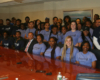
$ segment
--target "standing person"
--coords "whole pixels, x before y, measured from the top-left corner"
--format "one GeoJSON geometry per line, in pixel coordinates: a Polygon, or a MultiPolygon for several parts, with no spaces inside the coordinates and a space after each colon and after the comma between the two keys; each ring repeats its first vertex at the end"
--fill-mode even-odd
{"type": "Polygon", "coordinates": [[[49,57],[55,59],[53,58],[57,59],[60,59],[61,54],[60,53],[60,49],[57,45],[57,41],[55,37],[51,37],[49,40],[49,45],[46,50],[44,54],[44,56],[49,57]]]}
{"type": "Polygon", "coordinates": [[[6,19],[6,25],[4,29],[4,31],[7,31],[8,35],[11,35],[12,31],[12,26],[10,25],[11,21],[10,19],[6,19]]]}
{"type": "Polygon", "coordinates": [[[67,36],[65,39],[64,46],[61,50],[61,55],[62,53],[61,60],[68,61],[75,63],[76,61],[76,55],[79,51],[77,48],[73,47],[73,40],[71,36],[67,36]]]}
{"type": "MultiPolygon", "coordinates": [[[[30,32],[34,33],[32,34],[35,35],[36,28],[35,30],[34,25],[35,24],[31,21],[29,24],[29,28],[26,29],[28,30],[26,30],[24,38],[27,39],[28,39],[28,33],[30,32]]],[[[34,36],[34,37],[35,37],[36,36],[34,36]]]]}
{"type": "Polygon", "coordinates": [[[21,37],[24,38],[26,30],[25,27],[24,23],[22,23],[20,27],[20,29],[16,30],[21,32],[21,37]]]}
{"type": "Polygon", "coordinates": [[[91,35],[89,31],[89,27],[85,26],[84,25],[83,30],[81,35],[82,37],[83,42],[84,41],[88,41],[90,44],[92,50],[93,48],[93,41],[91,35]]]}
{"type": "Polygon", "coordinates": [[[25,17],[25,21],[24,25],[26,29],[28,28],[28,24],[30,20],[31,19],[27,16],[25,17]]]}
{"type": "Polygon", "coordinates": [[[81,46],[81,52],[77,53],[76,58],[76,63],[79,64],[87,66],[94,68],[96,67],[96,61],[97,59],[95,55],[91,52],[90,53],[91,48],[89,42],[88,41],[84,41],[81,46]]]}
{"type": "Polygon", "coordinates": [[[45,23],[45,27],[44,25],[45,29],[43,30],[41,30],[40,35],[41,33],[44,37],[44,40],[42,41],[47,42],[49,41],[50,32],[52,31],[49,30],[50,24],[49,23],[45,23]]]}
{"type": "Polygon", "coordinates": [[[14,42],[14,49],[17,50],[22,50],[23,52],[24,48],[24,41],[21,37],[21,32],[17,31],[16,34],[16,36],[14,42]]]}
{"type": "Polygon", "coordinates": [[[57,25],[58,18],[57,17],[53,17],[53,23],[54,24],[50,25],[49,29],[50,31],[53,25],[57,25]]]}
{"type": "Polygon", "coordinates": [[[64,20],[64,25],[68,25],[66,24],[71,23],[71,19],[70,16],[66,15],[68,16],[65,16],[63,22],[64,20]]]}
{"type": "Polygon", "coordinates": [[[46,47],[44,43],[43,42],[44,38],[42,34],[38,34],[37,37],[37,41],[38,43],[33,46],[33,51],[32,49],[33,54],[36,54],[43,55],[45,51],[46,47]]]}
{"type": "Polygon", "coordinates": [[[47,22],[48,24],[50,20],[47,16],[45,19],[46,24],[47,22]]]}
{"type": "Polygon", "coordinates": [[[34,38],[34,34],[31,32],[29,32],[28,35],[28,42],[27,40],[26,45],[24,51],[27,52],[32,53],[32,51],[34,44],[38,43],[37,42],[34,38]]]}
{"type": "Polygon", "coordinates": [[[74,46],[79,47],[80,44],[81,46],[82,39],[80,38],[81,36],[81,32],[77,30],[76,23],[77,22],[73,21],[71,23],[71,31],[69,31],[65,34],[65,38],[64,39],[68,36],[71,36],[73,38],[73,42],[74,46]]]}
{"type": "Polygon", "coordinates": [[[67,28],[64,26],[63,25],[61,32],[62,32],[61,35],[61,43],[64,44],[64,40],[65,42],[64,37],[67,31],[67,28]]]}

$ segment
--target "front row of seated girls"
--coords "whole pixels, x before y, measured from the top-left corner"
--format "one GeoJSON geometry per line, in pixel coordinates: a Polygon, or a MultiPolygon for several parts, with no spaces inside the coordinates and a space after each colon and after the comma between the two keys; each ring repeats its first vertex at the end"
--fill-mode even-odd
{"type": "Polygon", "coordinates": [[[67,36],[65,39],[63,48],[60,50],[60,47],[57,46],[57,39],[54,37],[50,37],[49,40],[49,45],[46,49],[46,47],[43,42],[43,37],[40,33],[38,36],[37,34],[37,41],[38,43],[33,46],[33,54],[37,54],[52,58],[57,59],[61,59],[63,61],[68,61],[74,63],[83,65],[88,66],[94,68],[96,67],[96,61],[97,59],[95,55],[91,52],[90,53],[91,48],[90,43],[87,41],[83,41],[81,46],[81,50],[79,53],[79,50],[75,47],[73,45],[73,40],[71,36],[67,36]]]}

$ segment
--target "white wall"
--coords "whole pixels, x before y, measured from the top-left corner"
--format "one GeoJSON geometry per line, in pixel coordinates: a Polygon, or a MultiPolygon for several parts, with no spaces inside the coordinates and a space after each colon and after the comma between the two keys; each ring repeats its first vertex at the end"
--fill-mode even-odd
{"type": "Polygon", "coordinates": [[[53,1],[49,2],[33,3],[20,5],[5,7],[1,7],[0,10],[0,18],[4,19],[5,20],[6,18],[10,18],[10,20],[13,16],[14,17],[22,19],[22,22],[24,22],[24,18],[27,16],[28,16],[32,19],[30,20],[41,19],[39,20],[44,21],[45,17],[49,17],[50,19],[50,23],[52,23],[52,19],[55,15],[56,16],[59,18],[63,18],[63,11],[79,10],[84,10],[93,9],[93,15],[96,14],[100,14],[100,0],[66,0],[64,1],[53,1]]]}

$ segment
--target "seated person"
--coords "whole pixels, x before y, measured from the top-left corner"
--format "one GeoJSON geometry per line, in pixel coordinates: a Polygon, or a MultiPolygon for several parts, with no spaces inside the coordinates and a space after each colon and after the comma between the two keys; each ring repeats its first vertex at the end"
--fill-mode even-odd
{"type": "Polygon", "coordinates": [[[61,50],[61,55],[62,53],[61,60],[68,61],[75,63],[76,61],[76,54],[80,51],[78,49],[73,46],[73,40],[71,36],[67,36],[65,39],[64,46],[61,50]]]}
{"type": "Polygon", "coordinates": [[[23,50],[24,48],[24,42],[22,38],[21,37],[21,32],[17,31],[16,34],[16,35],[14,43],[14,49],[19,50],[23,50]]]}
{"type": "Polygon", "coordinates": [[[43,55],[45,51],[46,47],[44,43],[43,42],[44,38],[42,34],[38,34],[37,37],[37,41],[38,43],[33,46],[33,52],[32,50],[33,54],[36,54],[43,55]]]}
{"type": "Polygon", "coordinates": [[[27,52],[32,53],[32,51],[34,44],[38,43],[37,42],[34,38],[34,36],[32,32],[29,32],[28,35],[28,40],[25,47],[24,51],[27,52]]]}
{"type": "Polygon", "coordinates": [[[11,48],[13,47],[13,41],[8,37],[8,33],[6,31],[3,33],[3,37],[0,43],[1,46],[11,48]]]}
{"type": "Polygon", "coordinates": [[[49,45],[44,54],[44,56],[46,56],[51,58],[60,59],[61,54],[60,53],[60,49],[57,45],[57,39],[54,37],[50,37],[49,41],[49,45]]]}
{"type": "Polygon", "coordinates": [[[95,55],[91,52],[90,51],[91,48],[89,42],[88,41],[84,41],[81,46],[81,52],[77,53],[76,56],[76,63],[79,64],[87,66],[94,68],[96,67],[96,61],[97,59],[95,55]]]}

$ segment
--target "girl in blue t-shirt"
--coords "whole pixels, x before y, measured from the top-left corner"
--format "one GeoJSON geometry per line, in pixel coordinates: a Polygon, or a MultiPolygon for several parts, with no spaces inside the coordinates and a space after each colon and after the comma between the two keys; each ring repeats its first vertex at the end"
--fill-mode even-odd
{"type": "Polygon", "coordinates": [[[75,63],[76,61],[76,55],[79,51],[77,48],[73,47],[73,40],[71,36],[67,36],[65,39],[64,46],[61,50],[61,55],[62,53],[61,60],[68,61],[75,63]]]}
{"type": "Polygon", "coordinates": [[[85,41],[89,41],[89,42],[92,50],[93,48],[93,41],[89,31],[89,27],[84,26],[83,29],[81,36],[82,36],[82,40],[85,41]]]}
{"type": "Polygon", "coordinates": [[[53,25],[51,29],[51,31],[49,37],[53,37],[57,38],[57,43],[61,43],[61,36],[58,32],[58,26],[57,25],[53,25]]]}
{"type": "Polygon", "coordinates": [[[76,58],[76,63],[79,64],[87,66],[94,68],[96,67],[96,61],[97,59],[95,55],[91,52],[90,51],[91,47],[90,49],[90,45],[88,41],[84,41],[81,46],[81,52],[77,53],[76,58]]]}
{"type": "Polygon", "coordinates": [[[82,39],[80,38],[81,34],[81,32],[77,30],[76,22],[72,21],[71,24],[71,31],[69,31],[65,34],[65,38],[64,39],[68,36],[71,36],[73,39],[73,45],[77,47],[79,47],[80,44],[81,46],[82,39]]]}
{"type": "Polygon", "coordinates": [[[44,37],[44,40],[42,41],[47,42],[49,41],[49,36],[51,31],[49,30],[50,24],[47,22],[46,22],[44,27],[46,28],[43,30],[41,30],[40,35],[41,33],[44,37]]]}
{"type": "Polygon", "coordinates": [[[61,32],[61,43],[64,44],[64,40],[65,42],[64,37],[67,31],[67,29],[64,25],[61,30],[62,34],[61,32]]]}
{"type": "Polygon", "coordinates": [[[42,34],[38,34],[37,37],[37,41],[38,43],[33,46],[33,51],[32,49],[33,54],[36,54],[43,55],[45,51],[46,47],[44,43],[43,42],[44,37],[43,36],[42,34]]]}
{"type": "Polygon", "coordinates": [[[60,59],[61,54],[60,53],[60,49],[57,45],[57,39],[54,37],[50,37],[49,41],[49,45],[46,50],[44,54],[44,56],[57,59],[60,59]]]}

